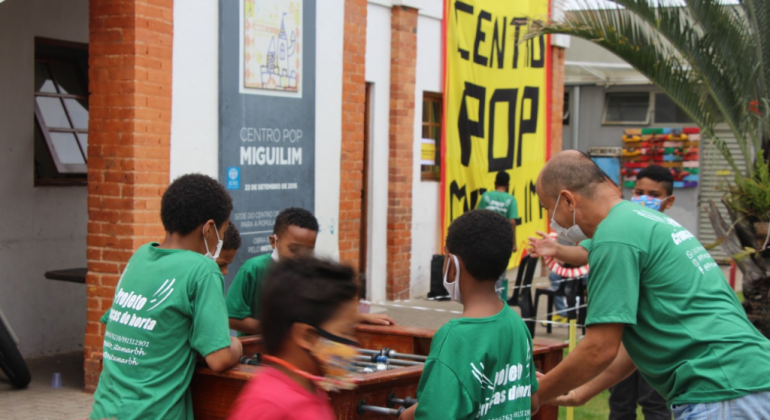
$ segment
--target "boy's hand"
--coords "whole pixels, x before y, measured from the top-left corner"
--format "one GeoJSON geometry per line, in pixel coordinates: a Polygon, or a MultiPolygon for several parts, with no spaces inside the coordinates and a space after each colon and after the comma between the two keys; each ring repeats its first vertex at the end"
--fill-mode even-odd
{"type": "Polygon", "coordinates": [[[569,407],[581,406],[585,403],[580,400],[580,399],[575,389],[546,403],[549,405],[569,407]]]}
{"type": "Polygon", "coordinates": [[[416,403],[404,411],[403,411],[398,420],[413,420],[414,418],[415,412],[418,404],[416,403]]]}
{"type": "Polygon", "coordinates": [[[557,253],[557,248],[558,244],[556,240],[549,235],[538,230],[536,233],[542,238],[533,237],[529,237],[529,244],[528,253],[534,257],[554,257],[557,253]]]}
{"type": "Polygon", "coordinates": [[[361,323],[364,323],[376,325],[382,325],[387,326],[396,325],[396,322],[390,317],[386,314],[374,314],[368,313],[370,314],[359,314],[361,323]]]}

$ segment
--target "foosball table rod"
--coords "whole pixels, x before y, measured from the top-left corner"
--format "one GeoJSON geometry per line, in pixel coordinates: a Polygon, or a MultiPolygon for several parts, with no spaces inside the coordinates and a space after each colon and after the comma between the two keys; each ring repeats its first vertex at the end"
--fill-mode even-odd
{"type": "Polygon", "coordinates": [[[424,362],[427,360],[427,356],[424,356],[412,354],[407,354],[395,352],[394,350],[388,348],[384,348],[380,351],[367,349],[359,349],[360,353],[371,355],[383,355],[390,358],[405,359],[415,360],[424,362]]]}
{"type": "Polygon", "coordinates": [[[366,400],[360,400],[358,404],[357,411],[360,416],[368,412],[387,415],[395,417],[399,417],[405,409],[403,406],[397,409],[378,406],[366,405],[366,400]]]}

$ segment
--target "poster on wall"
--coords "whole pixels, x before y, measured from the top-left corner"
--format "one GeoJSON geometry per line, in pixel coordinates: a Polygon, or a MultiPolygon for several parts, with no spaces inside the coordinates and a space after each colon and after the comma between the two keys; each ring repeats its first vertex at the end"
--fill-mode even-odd
{"type": "Polygon", "coordinates": [[[275,218],[281,210],[290,207],[299,207],[314,211],[315,179],[315,30],[316,2],[308,0],[220,0],[219,123],[219,179],[232,195],[234,207],[231,220],[241,233],[242,243],[226,279],[227,286],[245,260],[272,251],[269,241],[275,218]]]}
{"type": "Polygon", "coordinates": [[[509,191],[517,200],[519,220],[516,235],[518,251],[512,256],[510,267],[516,266],[525,247],[526,239],[546,227],[546,212],[541,208],[536,193],[536,181],[549,153],[550,65],[550,47],[547,35],[524,41],[529,19],[546,19],[549,12],[549,0],[469,0],[459,1],[445,0],[444,38],[445,82],[442,160],[442,197],[444,233],[452,221],[464,213],[475,208],[484,192],[493,190],[496,172],[507,171],[511,179],[509,191]]]}

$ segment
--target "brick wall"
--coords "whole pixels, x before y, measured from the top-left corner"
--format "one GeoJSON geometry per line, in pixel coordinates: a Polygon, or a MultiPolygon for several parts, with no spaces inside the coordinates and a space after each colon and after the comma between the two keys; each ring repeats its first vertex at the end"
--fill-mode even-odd
{"type": "Polygon", "coordinates": [[[411,249],[413,166],[416,61],[418,13],[416,9],[395,5],[392,9],[391,26],[391,38],[389,158],[388,209],[387,232],[387,298],[391,300],[409,298],[411,249]]]}
{"type": "Polygon", "coordinates": [[[100,358],[94,354],[102,350],[104,327],[98,320],[110,307],[120,275],[132,253],[141,245],[148,242],[162,240],[163,230],[160,220],[160,198],[168,184],[169,172],[173,21],[172,0],[90,0],[90,33],[89,82],[90,100],[88,165],[88,211],[89,215],[87,247],[88,273],[86,280],[88,303],[85,339],[85,390],[94,391],[98,381],[100,358]]]}
{"type": "Polygon", "coordinates": [[[552,53],[551,70],[552,68],[551,91],[552,96],[551,101],[551,151],[552,155],[562,150],[563,132],[562,116],[564,115],[564,77],[565,55],[565,49],[553,46],[552,53]]]}
{"type": "Polygon", "coordinates": [[[343,53],[342,147],[341,153],[339,235],[340,261],[357,267],[359,262],[363,169],[364,131],[366,86],[365,79],[365,59],[367,8],[367,0],[345,0],[345,15],[343,53]]]}

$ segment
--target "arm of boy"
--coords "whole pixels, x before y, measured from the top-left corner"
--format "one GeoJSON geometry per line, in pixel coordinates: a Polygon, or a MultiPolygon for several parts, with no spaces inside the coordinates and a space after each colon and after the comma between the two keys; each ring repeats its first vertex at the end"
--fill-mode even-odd
{"type": "Polygon", "coordinates": [[[415,414],[418,404],[415,404],[410,407],[404,411],[403,411],[399,417],[399,420],[414,420],[415,416],[415,414]]]}
{"type": "Polygon", "coordinates": [[[528,252],[535,257],[553,257],[568,264],[579,266],[585,265],[588,261],[588,252],[583,246],[567,246],[559,244],[556,240],[544,232],[536,231],[540,238],[534,237],[529,237],[529,247],[528,252]]]}
{"type": "Polygon", "coordinates": [[[232,316],[229,320],[229,328],[240,332],[246,334],[252,335],[261,333],[261,325],[260,321],[254,318],[250,317],[246,317],[242,319],[232,318],[232,316]]]}
{"type": "Polygon", "coordinates": [[[239,339],[235,337],[230,337],[231,343],[229,347],[226,347],[211,353],[205,357],[206,362],[210,369],[216,372],[221,372],[237,364],[239,361],[243,353],[242,345],[239,339]]]}
{"type": "Polygon", "coordinates": [[[517,226],[516,219],[518,219],[518,207],[516,199],[513,198],[508,210],[508,218],[513,230],[513,246],[512,253],[517,252],[516,229],[517,226]]]}
{"type": "Polygon", "coordinates": [[[367,314],[363,313],[359,313],[359,319],[361,323],[371,324],[376,325],[383,325],[385,326],[396,325],[396,322],[392,318],[385,314],[373,314],[369,313],[367,314]]]}

